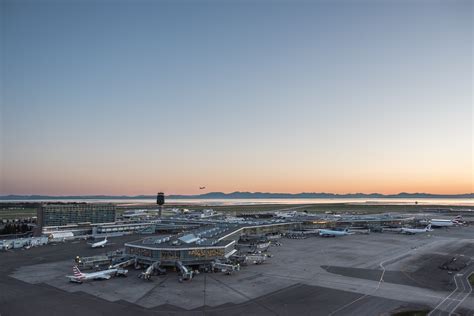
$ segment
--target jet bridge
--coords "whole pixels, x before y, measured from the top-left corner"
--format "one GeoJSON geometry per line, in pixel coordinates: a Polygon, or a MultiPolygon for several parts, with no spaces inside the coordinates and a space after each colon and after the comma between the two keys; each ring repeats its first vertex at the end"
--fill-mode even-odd
{"type": "Polygon", "coordinates": [[[136,257],[133,257],[129,258],[123,258],[126,259],[118,262],[112,262],[112,265],[110,265],[109,269],[116,268],[122,268],[127,267],[133,265],[135,265],[137,261],[136,257]]]}
{"type": "Polygon", "coordinates": [[[148,266],[148,267],[145,271],[141,273],[138,277],[145,280],[151,280],[151,277],[154,275],[159,275],[166,274],[166,270],[160,267],[161,262],[159,261],[157,261],[148,266]]]}
{"type": "Polygon", "coordinates": [[[232,264],[224,263],[218,260],[217,260],[213,262],[212,262],[211,266],[213,271],[215,272],[218,271],[222,272],[228,275],[230,275],[237,271],[240,271],[240,264],[232,264]]]}
{"type": "Polygon", "coordinates": [[[111,259],[107,256],[103,256],[99,255],[99,256],[84,257],[76,256],[75,261],[78,267],[82,269],[89,269],[98,268],[101,266],[107,265],[107,266],[111,264],[111,259]]]}
{"type": "Polygon", "coordinates": [[[187,281],[192,280],[192,279],[194,275],[193,271],[188,268],[180,261],[176,261],[175,265],[178,271],[179,277],[179,282],[187,281]]]}

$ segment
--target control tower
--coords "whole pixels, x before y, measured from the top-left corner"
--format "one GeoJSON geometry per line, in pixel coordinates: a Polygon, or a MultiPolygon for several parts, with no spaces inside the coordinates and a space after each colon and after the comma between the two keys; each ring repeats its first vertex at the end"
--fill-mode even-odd
{"type": "Polygon", "coordinates": [[[163,192],[159,192],[158,194],[157,192],[157,204],[159,207],[159,216],[161,219],[162,215],[162,212],[163,206],[165,202],[165,197],[163,192]]]}

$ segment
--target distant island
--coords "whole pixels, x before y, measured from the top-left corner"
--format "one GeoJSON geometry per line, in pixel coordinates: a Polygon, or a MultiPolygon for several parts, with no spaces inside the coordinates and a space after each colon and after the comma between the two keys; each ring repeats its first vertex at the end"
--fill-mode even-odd
{"type": "MultiPolygon", "coordinates": [[[[368,194],[362,193],[340,194],[328,193],[298,193],[294,194],[288,193],[249,192],[234,192],[230,193],[216,192],[210,192],[205,194],[193,195],[169,195],[165,198],[172,199],[302,199],[309,198],[313,199],[317,198],[332,199],[355,198],[444,198],[463,199],[470,198],[474,198],[474,193],[458,194],[440,194],[418,193],[408,193],[404,192],[396,194],[391,194],[387,195],[378,193],[372,193],[368,194]]],[[[122,196],[104,195],[70,196],[29,195],[2,195],[0,200],[63,200],[72,199],[76,200],[85,199],[135,199],[155,199],[155,195],[122,196]]]]}

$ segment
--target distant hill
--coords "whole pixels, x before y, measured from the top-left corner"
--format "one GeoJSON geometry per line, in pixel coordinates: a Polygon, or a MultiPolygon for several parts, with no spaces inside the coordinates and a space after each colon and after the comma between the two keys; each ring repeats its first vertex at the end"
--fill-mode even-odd
{"type": "Polygon", "coordinates": [[[308,198],[326,198],[324,199],[333,198],[335,199],[340,198],[474,198],[474,193],[447,195],[420,193],[407,193],[403,192],[395,195],[386,195],[378,193],[365,194],[365,193],[340,194],[328,193],[299,193],[295,194],[287,193],[277,193],[255,192],[234,192],[230,193],[216,192],[207,193],[198,195],[171,195],[167,198],[179,199],[183,198],[204,199],[260,199],[258,198],[266,199],[275,198],[282,199],[299,198],[297,199],[308,198]]]}
{"type": "MultiPolygon", "coordinates": [[[[463,199],[470,198],[474,198],[474,193],[458,194],[440,194],[418,193],[407,193],[403,192],[398,194],[390,195],[386,195],[378,193],[372,193],[368,194],[362,193],[340,194],[328,193],[299,193],[295,194],[287,193],[249,192],[234,192],[230,193],[216,192],[210,192],[205,194],[193,195],[168,195],[167,199],[273,199],[287,199],[322,198],[327,199],[350,198],[458,198],[463,199]]],[[[37,195],[5,195],[0,197],[0,200],[70,200],[93,199],[101,200],[104,199],[154,199],[156,195],[120,196],[98,195],[76,196],[59,196],[37,195]]]]}

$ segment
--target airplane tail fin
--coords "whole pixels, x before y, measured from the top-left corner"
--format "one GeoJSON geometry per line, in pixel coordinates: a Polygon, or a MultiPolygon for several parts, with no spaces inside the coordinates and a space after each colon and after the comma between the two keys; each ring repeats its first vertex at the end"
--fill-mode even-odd
{"type": "Polygon", "coordinates": [[[73,267],[73,275],[76,277],[82,277],[83,275],[83,274],[75,264],[73,267]]]}
{"type": "Polygon", "coordinates": [[[431,224],[429,224],[426,228],[427,231],[430,231],[431,229],[431,224]]]}

